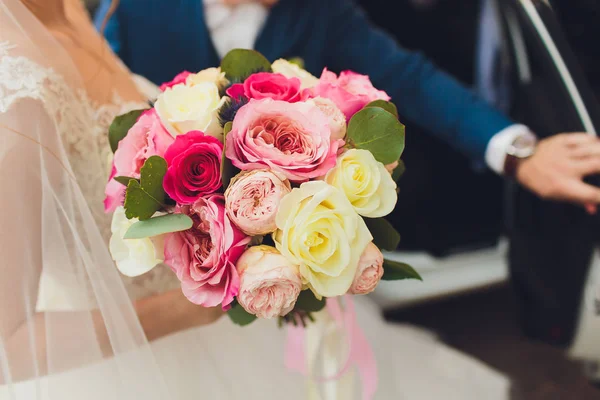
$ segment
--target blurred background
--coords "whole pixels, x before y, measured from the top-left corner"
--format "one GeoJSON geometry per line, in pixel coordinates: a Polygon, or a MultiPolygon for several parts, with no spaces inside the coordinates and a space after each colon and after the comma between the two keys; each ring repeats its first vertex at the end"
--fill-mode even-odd
{"type": "MultiPolygon", "coordinates": [[[[540,264],[550,243],[544,242],[533,245],[531,240],[549,232],[565,241],[574,236],[564,225],[575,224],[582,218],[580,211],[564,206],[556,208],[507,183],[480,165],[473,165],[467,159],[407,120],[402,120],[407,126],[407,148],[403,157],[407,170],[400,183],[401,190],[397,209],[389,218],[403,236],[400,248],[393,256],[414,266],[423,275],[424,283],[382,283],[374,296],[390,320],[420,325],[430,329],[452,346],[471,354],[508,375],[515,384],[514,399],[600,399],[600,381],[585,375],[583,365],[568,358],[566,350],[577,332],[544,334],[529,325],[524,300],[513,290],[522,265],[540,264]],[[548,221],[555,221],[560,227],[549,225],[548,221]]],[[[484,76],[490,77],[501,90],[488,100],[542,135],[569,130],[581,130],[581,106],[594,122],[599,122],[600,76],[600,5],[598,0],[394,0],[391,14],[389,0],[359,0],[374,23],[393,35],[403,47],[422,52],[440,67],[486,97],[484,76]],[[528,14],[521,3],[532,3],[538,8],[540,21],[528,14]],[[493,71],[488,69],[489,48],[496,48],[493,71]],[[580,102],[564,86],[569,79],[574,83],[580,102]]],[[[589,258],[573,267],[580,282],[568,290],[580,291],[589,267],[589,258]]],[[[577,319],[579,300],[567,310],[573,320],[577,319]]],[[[98,0],[86,0],[86,4],[93,13],[98,0]]],[[[548,271],[560,267],[547,263],[548,271]]]]}

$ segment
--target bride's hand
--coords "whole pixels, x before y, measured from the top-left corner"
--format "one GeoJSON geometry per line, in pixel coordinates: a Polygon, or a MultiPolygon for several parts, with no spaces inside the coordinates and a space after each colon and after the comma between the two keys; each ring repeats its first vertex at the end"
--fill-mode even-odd
{"type": "Polygon", "coordinates": [[[206,308],[191,303],[182,293],[180,289],[175,289],[158,295],[152,296],[136,301],[135,306],[137,313],[148,340],[154,340],[169,334],[199,326],[211,324],[215,322],[224,315],[221,307],[206,308]]]}

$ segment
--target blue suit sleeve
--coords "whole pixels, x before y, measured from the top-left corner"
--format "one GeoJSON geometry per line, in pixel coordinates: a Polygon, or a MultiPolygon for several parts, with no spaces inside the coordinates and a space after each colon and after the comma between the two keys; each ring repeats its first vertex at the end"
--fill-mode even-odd
{"type": "MultiPolygon", "coordinates": [[[[492,136],[513,123],[510,119],[491,107],[448,75],[438,69],[422,55],[402,49],[393,38],[371,24],[363,11],[351,0],[331,0],[329,11],[329,29],[326,47],[326,62],[333,70],[350,69],[369,75],[375,86],[386,91],[392,98],[402,116],[410,120],[446,141],[475,161],[483,161],[488,143],[492,136]]],[[[397,23],[402,23],[400,16],[397,23]]]]}
{"type": "MultiPolygon", "coordinates": [[[[113,52],[119,55],[122,47],[119,22],[117,13],[114,13],[108,21],[103,33],[113,52]]],[[[94,16],[94,24],[99,32],[112,2],[111,0],[102,0],[94,16]]]]}

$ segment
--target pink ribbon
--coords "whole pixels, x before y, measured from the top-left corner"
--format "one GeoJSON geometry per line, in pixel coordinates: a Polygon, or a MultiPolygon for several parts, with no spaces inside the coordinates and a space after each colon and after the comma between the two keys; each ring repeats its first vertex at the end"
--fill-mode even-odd
{"type": "MultiPolygon", "coordinates": [[[[338,372],[332,376],[326,377],[310,377],[316,381],[321,382],[334,381],[340,379],[354,364],[358,369],[362,384],[362,400],[372,400],[377,390],[378,378],[376,360],[372,349],[357,321],[353,300],[350,296],[345,296],[345,310],[340,309],[339,299],[327,299],[326,309],[339,327],[347,332],[348,346],[348,357],[338,372]]],[[[286,347],[285,364],[288,369],[294,370],[306,376],[308,375],[305,354],[305,328],[298,326],[289,326],[286,347]]]]}

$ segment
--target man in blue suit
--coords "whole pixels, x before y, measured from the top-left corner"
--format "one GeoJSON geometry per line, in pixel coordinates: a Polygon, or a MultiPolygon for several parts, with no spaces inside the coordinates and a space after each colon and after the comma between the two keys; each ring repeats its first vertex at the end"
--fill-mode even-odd
{"type": "MultiPolygon", "coordinates": [[[[334,71],[349,69],[369,75],[375,86],[386,91],[397,105],[402,116],[418,124],[451,144],[477,162],[484,162],[496,172],[518,179],[523,185],[544,198],[571,201],[584,205],[593,213],[600,200],[600,189],[582,182],[584,176],[600,173],[600,140],[585,134],[556,135],[538,142],[533,134],[524,126],[516,124],[500,112],[492,108],[449,76],[437,69],[421,55],[404,50],[388,35],[371,24],[361,9],[351,0],[121,0],[116,12],[107,20],[105,34],[113,49],[133,71],[157,83],[168,81],[182,70],[196,71],[217,65],[224,54],[233,48],[254,48],[272,61],[279,58],[301,57],[309,71],[318,76],[325,66],[334,71]]],[[[96,16],[97,25],[102,26],[112,1],[103,0],[96,16]]]]}

